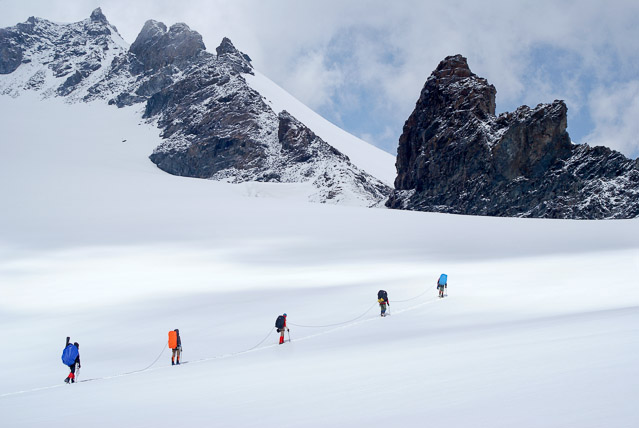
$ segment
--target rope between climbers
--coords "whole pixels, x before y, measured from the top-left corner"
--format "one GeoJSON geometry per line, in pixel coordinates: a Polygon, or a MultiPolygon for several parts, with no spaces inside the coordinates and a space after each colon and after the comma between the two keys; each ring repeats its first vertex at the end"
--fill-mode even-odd
{"type": "Polygon", "coordinates": [[[233,354],[239,354],[251,351],[258,347],[266,341],[271,334],[275,328],[276,327],[272,327],[268,334],[266,335],[262,341],[261,341],[256,345],[249,349],[245,351],[238,352],[233,354]]]}
{"type": "MultiPolygon", "coordinates": [[[[423,292],[416,296],[408,299],[400,300],[393,300],[393,303],[401,303],[410,301],[418,298],[422,296],[433,289],[433,287],[429,287],[431,288],[428,288],[423,292]]],[[[436,285],[434,288],[436,289],[436,285]]]]}
{"type": "Polygon", "coordinates": [[[167,342],[162,348],[161,352],[160,353],[156,359],[149,365],[143,369],[133,371],[124,373],[124,375],[127,375],[145,371],[152,367],[161,357],[168,346],[167,342]]]}
{"type": "Polygon", "coordinates": [[[320,328],[337,326],[350,323],[358,320],[367,314],[373,307],[377,305],[377,302],[375,302],[363,313],[357,317],[353,319],[346,321],[343,322],[324,325],[308,325],[296,324],[291,322],[289,323],[291,326],[307,328],[320,328]]]}

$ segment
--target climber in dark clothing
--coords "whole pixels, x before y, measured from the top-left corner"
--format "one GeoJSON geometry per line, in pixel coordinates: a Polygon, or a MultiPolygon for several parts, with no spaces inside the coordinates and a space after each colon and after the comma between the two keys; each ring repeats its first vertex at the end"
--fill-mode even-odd
{"type": "Polygon", "coordinates": [[[384,290],[379,290],[378,293],[378,302],[380,306],[381,310],[381,315],[382,317],[386,316],[386,311],[388,306],[389,307],[390,306],[387,292],[384,290]]]}

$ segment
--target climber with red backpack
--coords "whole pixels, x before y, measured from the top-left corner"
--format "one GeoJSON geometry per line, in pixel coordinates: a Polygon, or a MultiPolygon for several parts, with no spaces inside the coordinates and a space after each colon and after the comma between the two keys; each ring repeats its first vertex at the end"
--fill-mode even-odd
{"type": "Polygon", "coordinates": [[[279,316],[278,316],[275,323],[275,327],[277,328],[277,332],[280,333],[279,345],[284,343],[284,337],[285,331],[289,331],[289,342],[290,340],[290,331],[287,326],[286,324],[287,314],[285,313],[279,316]]]}
{"type": "Polygon", "coordinates": [[[80,362],[79,347],[79,342],[70,343],[70,337],[66,337],[66,345],[63,351],[61,358],[63,363],[69,367],[70,371],[69,375],[64,379],[65,383],[75,383],[76,379],[76,367],[78,372],[81,366],[80,362]]]}
{"type": "Polygon", "coordinates": [[[180,365],[180,357],[182,352],[181,339],[179,333],[179,328],[169,332],[168,335],[168,346],[172,351],[172,357],[171,359],[172,365],[180,365]],[[176,355],[177,357],[177,363],[176,360],[176,355]]]}

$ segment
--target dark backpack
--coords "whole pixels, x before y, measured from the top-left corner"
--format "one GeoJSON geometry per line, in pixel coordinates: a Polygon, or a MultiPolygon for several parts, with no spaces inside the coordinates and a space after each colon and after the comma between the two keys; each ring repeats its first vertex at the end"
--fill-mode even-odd
{"type": "Polygon", "coordinates": [[[285,322],[285,318],[283,315],[279,315],[281,316],[278,316],[275,323],[275,327],[279,329],[285,328],[284,327],[285,322]]]}
{"type": "Polygon", "coordinates": [[[79,351],[77,347],[72,344],[70,344],[64,348],[61,358],[63,363],[68,366],[70,366],[74,364],[76,359],[79,355],[79,351]]]}
{"type": "Polygon", "coordinates": [[[387,292],[384,290],[379,290],[378,293],[378,300],[380,299],[384,299],[382,300],[386,301],[388,300],[387,296],[387,292]]]}

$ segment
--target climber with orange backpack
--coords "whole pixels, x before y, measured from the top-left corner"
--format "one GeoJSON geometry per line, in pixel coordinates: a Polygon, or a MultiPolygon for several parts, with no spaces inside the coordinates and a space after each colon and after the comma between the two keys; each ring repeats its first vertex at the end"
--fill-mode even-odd
{"type": "Polygon", "coordinates": [[[172,357],[171,359],[172,365],[180,365],[180,357],[182,352],[181,339],[179,333],[179,328],[169,332],[168,335],[169,339],[168,340],[168,346],[172,351],[172,357]],[[177,363],[176,360],[176,355],[177,357],[177,363]]]}

